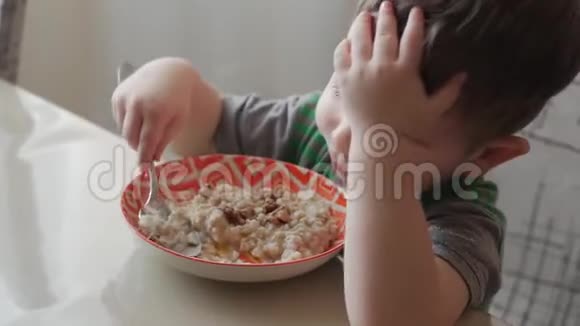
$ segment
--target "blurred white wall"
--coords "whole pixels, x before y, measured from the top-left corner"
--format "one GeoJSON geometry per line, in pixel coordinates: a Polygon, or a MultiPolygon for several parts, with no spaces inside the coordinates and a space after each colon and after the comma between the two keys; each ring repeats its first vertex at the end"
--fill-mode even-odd
{"type": "Polygon", "coordinates": [[[109,129],[114,128],[110,112],[110,97],[115,85],[115,68],[123,59],[139,64],[160,56],[182,56],[190,59],[203,73],[205,77],[226,91],[237,92],[256,92],[268,96],[280,96],[321,88],[326,82],[332,69],[332,50],[345,34],[353,14],[356,0],[295,0],[291,1],[249,0],[210,1],[202,0],[111,0],[89,1],[67,0],[29,0],[25,30],[20,80],[22,86],[109,129]]]}

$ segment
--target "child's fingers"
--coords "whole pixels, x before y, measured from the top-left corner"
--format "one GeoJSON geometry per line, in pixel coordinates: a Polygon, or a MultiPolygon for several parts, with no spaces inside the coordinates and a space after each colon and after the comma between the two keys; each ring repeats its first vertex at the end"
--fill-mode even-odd
{"type": "Polygon", "coordinates": [[[113,97],[112,102],[112,114],[118,129],[121,130],[124,122],[126,111],[124,98],[119,98],[113,97]]]}
{"type": "Polygon", "coordinates": [[[374,44],[373,57],[378,62],[391,62],[397,59],[399,50],[397,24],[392,3],[389,1],[383,1],[379,10],[376,25],[376,32],[374,44]]]}
{"type": "Polygon", "coordinates": [[[139,142],[139,138],[143,121],[142,115],[136,110],[132,109],[127,112],[123,121],[122,134],[123,138],[125,138],[132,149],[137,149],[139,142]]]}
{"type": "Polygon", "coordinates": [[[122,128],[125,118],[126,114],[126,110],[125,107],[121,107],[118,112],[118,121],[119,121],[117,125],[120,131],[121,127],[122,128]]]}
{"type": "Polygon", "coordinates": [[[166,124],[164,120],[154,119],[150,117],[146,117],[144,121],[140,136],[138,148],[139,160],[140,163],[153,161],[156,150],[163,134],[162,133],[165,129],[166,124]]]}
{"type": "Polygon", "coordinates": [[[370,31],[370,15],[366,12],[361,12],[354,21],[349,32],[348,36],[351,46],[351,57],[353,63],[369,61],[372,55],[372,39],[370,31]]]}
{"type": "Polygon", "coordinates": [[[405,65],[414,68],[419,68],[422,59],[424,36],[424,19],[422,10],[416,7],[411,10],[403,35],[402,34],[401,43],[399,60],[405,65]]]}
{"type": "Polygon", "coordinates": [[[168,123],[164,130],[163,134],[155,150],[153,159],[156,161],[160,161],[162,155],[168,145],[175,136],[178,129],[178,125],[180,122],[177,118],[168,123]]]}
{"type": "Polygon", "coordinates": [[[466,80],[466,74],[459,74],[454,77],[449,81],[434,94],[431,99],[431,109],[442,114],[449,110],[455,103],[459,96],[462,88],[466,80]]]}
{"type": "Polygon", "coordinates": [[[341,72],[345,71],[349,69],[351,65],[351,45],[349,39],[343,39],[338,45],[335,50],[334,57],[334,66],[335,72],[341,72]]]}
{"type": "Polygon", "coordinates": [[[116,125],[119,131],[122,130],[124,123],[126,114],[126,110],[124,106],[120,107],[119,107],[115,110],[114,111],[114,117],[116,125]]]}

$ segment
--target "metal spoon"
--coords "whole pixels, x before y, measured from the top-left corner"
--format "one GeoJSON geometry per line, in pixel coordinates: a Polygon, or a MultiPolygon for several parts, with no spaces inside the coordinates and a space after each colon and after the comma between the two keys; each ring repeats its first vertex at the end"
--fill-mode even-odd
{"type": "MultiPolygon", "coordinates": [[[[166,221],[169,217],[171,211],[164,201],[158,198],[158,180],[154,162],[150,162],[146,164],[147,166],[147,172],[149,180],[149,192],[148,197],[144,205],[138,214],[141,221],[145,216],[150,214],[155,215],[166,221]]],[[[117,84],[119,84],[128,77],[135,71],[135,67],[129,63],[125,62],[119,66],[117,73],[117,84]]],[[[201,241],[199,241],[199,236],[196,236],[194,242],[193,240],[183,253],[189,256],[195,257],[201,255],[201,241]]]]}
{"type": "Polygon", "coordinates": [[[139,218],[142,219],[144,214],[154,214],[158,216],[164,220],[168,219],[171,212],[164,201],[158,198],[158,184],[157,175],[155,170],[155,166],[153,162],[147,164],[148,168],[147,172],[149,179],[149,192],[148,197],[143,207],[139,212],[139,218]]]}

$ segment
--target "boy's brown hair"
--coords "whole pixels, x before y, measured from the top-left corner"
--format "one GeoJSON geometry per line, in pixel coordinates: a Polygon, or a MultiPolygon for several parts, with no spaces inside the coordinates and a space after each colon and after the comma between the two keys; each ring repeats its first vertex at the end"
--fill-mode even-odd
{"type": "MultiPolygon", "coordinates": [[[[433,91],[458,72],[467,72],[468,78],[456,106],[469,124],[470,135],[476,143],[517,132],[526,126],[539,114],[550,98],[560,92],[572,82],[580,69],[580,0],[393,0],[399,24],[399,34],[403,32],[409,12],[413,6],[421,6],[426,18],[426,39],[422,68],[422,74],[428,92],[433,91]]],[[[360,0],[358,10],[377,11],[382,0],[360,0]]]]}

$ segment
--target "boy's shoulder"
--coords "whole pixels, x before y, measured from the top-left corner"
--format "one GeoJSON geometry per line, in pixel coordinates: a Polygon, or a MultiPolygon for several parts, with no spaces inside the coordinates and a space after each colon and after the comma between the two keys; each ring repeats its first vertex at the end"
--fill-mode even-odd
{"type": "Polygon", "coordinates": [[[309,168],[315,168],[321,172],[328,171],[329,161],[326,144],[316,125],[315,118],[316,106],[321,94],[320,90],[307,93],[292,95],[281,98],[273,99],[263,97],[257,94],[235,95],[227,95],[223,97],[221,118],[215,133],[214,142],[217,150],[224,153],[241,154],[267,157],[288,162],[309,168]]]}
{"type": "MultiPolygon", "coordinates": [[[[448,182],[441,187],[440,193],[429,191],[423,192],[422,202],[429,224],[436,227],[435,233],[445,234],[449,232],[466,233],[471,233],[474,239],[485,234],[490,235],[499,256],[503,256],[503,251],[506,228],[506,216],[498,205],[499,188],[497,183],[485,177],[481,176],[470,182],[466,182],[461,186],[448,182]]],[[[487,254],[493,256],[493,250],[487,254]]]]}
{"type": "Polygon", "coordinates": [[[427,206],[435,205],[443,200],[478,202],[490,209],[496,205],[498,199],[499,191],[498,184],[485,176],[480,176],[469,180],[463,178],[455,180],[450,180],[443,182],[440,186],[435,186],[423,193],[423,201],[427,206]]]}
{"type": "Polygon", "coordinates": [[[426,210],[434,209],[445,203],[452,203],[456,205],[468,205],[477,209],[487,216],[491,217],[496,223],[505,224],[505,217],[502,211],[497,207],[497,203],[499,194],[499,188],[496,182],[484,176],[480,176],[472,180],[462,179],[457,182],[448,181],[439,186],[439,188],[435,187],[423,193],[422,201],[426,210]]]}
{"type": "Polygon", "coordinates": [[[440,195],[435,196],[430,192],[426,192],[422,198],[424,209],[435,254],[450,264],[464,279],[469,289],[470,297],[470,306],[480,309],[488,309],[491,301],[501,286],[502,279],[501,272],[501,261],[503,257],[506,228],[506,220],[504,214],[497,206],[498,193],[498,184],[482,176],[459,187],[450,183],[445,184],[442,188],[440,195]]]}

